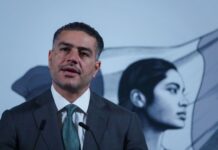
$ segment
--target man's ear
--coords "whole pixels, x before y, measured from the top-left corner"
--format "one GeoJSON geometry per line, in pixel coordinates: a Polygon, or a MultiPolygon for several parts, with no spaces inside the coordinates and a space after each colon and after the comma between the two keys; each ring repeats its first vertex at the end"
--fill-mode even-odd
{"type": "Polygon", "coordinates": [[[130,98],[131,102],[135,107],[140,108],[144,108],[142,107],[146,106],[146,97],[140,90],[136,89],[132,89],[130,92],[130,98]]]}
{"type": "Polygon", "coordinates": [[[93,75],[93,79],[95,77],[97,73],[100,69],[101,63],[101,61],[97,60],[95,64],[95,71],[93,75]]]}
{"type": "Polygon", "coordinates": [[[48,55],[48,64],[50,67],[51,58],[52,53],[51,55],[52,51],[53,50],[49,50],[48,55]]]}

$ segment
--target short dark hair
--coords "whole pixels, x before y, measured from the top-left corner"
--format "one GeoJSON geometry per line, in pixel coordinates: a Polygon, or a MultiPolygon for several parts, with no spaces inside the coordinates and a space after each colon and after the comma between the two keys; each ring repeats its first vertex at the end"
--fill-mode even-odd
{"type": "Polygon", "coordinates": [[[177,71],[177,70],[176,66],[172,63],[162,59],[156,58],[152,58],[148,59],[145,59],[135,62],[129,66],[128,67],[123,73],[119,84],[118,96],[119,100],[119,105],[123,106],[129,109],[130,110],[134,111],[134,107],[131,102],[130,99],[130,93],[132,89],[137,89],[142,91],[146,96],[148,105],[151,104],[154,96],[154,89],[157,84],[165,78],[166,78],[166,74],[168,70],[173,69],[177,71]]]}
{"type": "Polygon", "coordinates": [[[104,44],[103,39],[99,33],[92,27],[89,25],[82,22],[74,22],[67,24],[61,27],[54,33],[53,40],[53,45],[55,41],[61,32],[64,31],[68,30],[73,31],[82,31],[95,38],[97,42],[97,47],[98,57],[99,57],[104,47],[104,44]]]}

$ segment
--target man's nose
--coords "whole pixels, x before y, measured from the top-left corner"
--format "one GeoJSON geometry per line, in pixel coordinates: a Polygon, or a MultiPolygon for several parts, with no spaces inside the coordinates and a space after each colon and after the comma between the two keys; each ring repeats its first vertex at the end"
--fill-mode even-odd
{"type": "Polygon", "coordinates": [[[73,48],[67,55],[67,61],[73,63],[78,63],[80,59],[79,54],[77,49],[73,48]]]}

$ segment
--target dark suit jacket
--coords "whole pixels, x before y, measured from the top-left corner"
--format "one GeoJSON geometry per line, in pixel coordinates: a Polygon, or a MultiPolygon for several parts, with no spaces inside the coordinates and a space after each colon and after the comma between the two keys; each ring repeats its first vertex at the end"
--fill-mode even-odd
{"type": "MultiPolygon", "coordinates": [[[[57,109],[55,104],[50,90],[49,90],[30,101],[24,103],[11,109],[4,112],[1,119],[0,124],[0,150],[32,150],[34,147],[34,143],[36,143],[35,149],[40,150],[64,150],[60,127],[59,126],[59,122],[57,109]],[[45,125],[42,131],[39,130],[41,124],[44,119],[46,121],[45,125]],[[38,140],[36,135],[40,133],[38,140]]],[[[132,113],[123,109],[116,105],[92,93],[91,94],[90,104],[88,109],[87,124],[94,133],[98,142],[100,146],[101,150],[145,150],[147,149],[141,127],[139,122],[136,116],[132,113]]],[[[86,131],[85,134],[84,145],[83,150],[97,150],[96,144],[90,132],[86,131]]]]}

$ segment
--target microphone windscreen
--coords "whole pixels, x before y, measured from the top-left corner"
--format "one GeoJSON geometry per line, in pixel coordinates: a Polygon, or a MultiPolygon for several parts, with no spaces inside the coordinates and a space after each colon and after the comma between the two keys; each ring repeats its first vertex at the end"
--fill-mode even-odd
{"type": "Polygon", "coordinates": [[[89,127],[85,124],[81,122],[79,122],[79,126],[80,126],[85,129],[88,130],[89,130],[89,127]]]}

